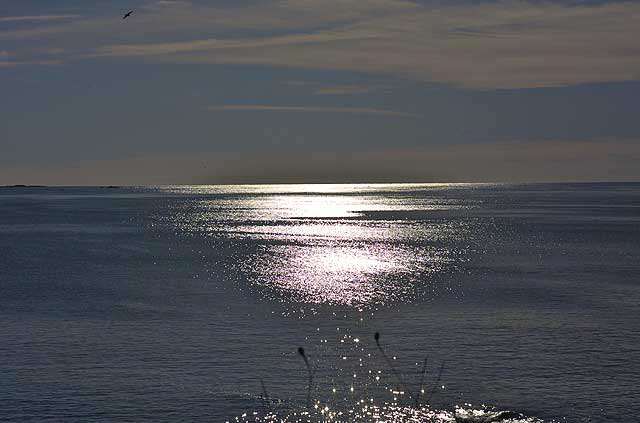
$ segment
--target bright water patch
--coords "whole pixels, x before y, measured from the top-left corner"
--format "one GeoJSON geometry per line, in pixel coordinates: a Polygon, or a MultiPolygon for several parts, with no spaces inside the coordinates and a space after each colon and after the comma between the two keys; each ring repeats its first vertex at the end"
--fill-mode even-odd
{"type": "Polygon", "coordinates": [[[265,186],[168,188],[170,192],[195,192],[209,198],[178,205],[167,223],[185,232],[241,240],[256,245],[254,252],[238,260],[235,270],[244,273],[268,298],[305,303],[350,305],[358,307],[411,300],[416,294],[416,280],[422,285],[466,259],[462,251],[468,249],[472,237],[481,237],[481,226],[473,222],[436,219],[411,220],[404,214],[457,212],[475,209],[478,203],[472,199],[465,202],[456,199],[420,197],[411,194],[416,190],[459,189],[461,185],[425,184],[383,184],[379,185],[283,186],[265,186]],[[389,213],[393,218],[370,218],[371,213],[389,213]],[[375,190],[383,190],[387,195],[372,194],[375,190]]]}
{"type": "Polygon", "coordinates": [[[279,414],[274,412],[264,414],[257,412],[246,413],[234,419],[235,422],[250,423],[279,423],[283,422],[294,423],[399,423],[544,423],[543,420],[533,417],[527,417],[519,413],[495,409],[486,407],[474,408],[470,404],[456,408],[452,411],[446,410],[434,410],[428,407],[411,407],[394,404],[377,405],[366,401],[357,405],[357,408],[343,411],[333,410],[327,406],[315,405],[313,411],[302,411],[279,414]]]}

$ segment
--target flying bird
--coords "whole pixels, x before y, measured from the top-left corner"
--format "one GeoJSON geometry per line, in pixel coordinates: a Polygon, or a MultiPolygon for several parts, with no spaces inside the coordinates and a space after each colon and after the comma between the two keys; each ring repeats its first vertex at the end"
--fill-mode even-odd
{"type": "Polygon", "coordinates": [[[124,19],[125,19],[129,17],[133,12],[133,10],[132,10],[128,12],[121,18],[124,19]]]}

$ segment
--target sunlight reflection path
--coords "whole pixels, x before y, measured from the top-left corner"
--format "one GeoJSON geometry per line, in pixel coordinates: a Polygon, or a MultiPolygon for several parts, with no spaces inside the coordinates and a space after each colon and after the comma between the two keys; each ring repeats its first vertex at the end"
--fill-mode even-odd
{"type": "MultiPolygon", "coordinates": [[[[238,261],[235,268],[273,299],[318,304],[323,303],[356,306],[408,299],[415,282],[419,280],[423,283],[439,272],[443,272],[455,253],[447,244],[451,240],[459,240],[468,234],[469,228],[463,223],[445,219],[436,222],[423,219],[406,218],[407,213],[449,212],[470,207],[458,200],[436,199],[431,195],[406,195],[422,185],[407,184],[403,185],[334,185],[306,186],[234,187],[235,192],[225,192],[216,186],[195,204],[176,213],[174,223],[183,229],[229,239],[237,239],[247,243],[247,254],[238,261]],[[387,213],[383,219],[374,217],[375,213],[387,213]],[[374,189],[383,189],[379,194],[374,189]]],[[[443,189],[440,184],[428,189],[443,189]]]]}

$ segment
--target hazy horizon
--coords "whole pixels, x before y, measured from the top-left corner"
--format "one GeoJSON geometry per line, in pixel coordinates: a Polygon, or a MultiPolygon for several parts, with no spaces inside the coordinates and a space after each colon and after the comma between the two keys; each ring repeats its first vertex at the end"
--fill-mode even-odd
{"type": "Polygon", "coordinates": [[[52,184],[32,183],[24,184],[20,183],[0,185],[0,188],[17,188],[21,187],[28,188],[130,188],[144,187],[146,188],[193,187],[266,187],[289,186],[374,186],[409,185],[423,186],[436,185],[529,185],[598,184],[638,184],[640,181],[632,180],[611,180],[571,181],[529,181],[528,180],[507,182],[499,181],[478,181],[474,182],[468,181],[387,181],[369,182],[365,181],[353,182],[239,182],[206,183],[186,184],[112,184],[107,183],[78,185],[68,184],[52,184]]]}

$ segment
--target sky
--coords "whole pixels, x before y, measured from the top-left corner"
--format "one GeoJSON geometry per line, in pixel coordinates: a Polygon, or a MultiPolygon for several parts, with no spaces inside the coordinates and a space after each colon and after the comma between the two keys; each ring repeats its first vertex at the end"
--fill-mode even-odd
{"type": "Polygon", "coordinates": [[[244,183],[639,181],[640,173],[640,1],[416,0],[172,0],[0,0],[0,184],[83,185],[134,185],[244,183]],[[135,11],[128,19],[121,18],[129,9],[135,11]]]}

